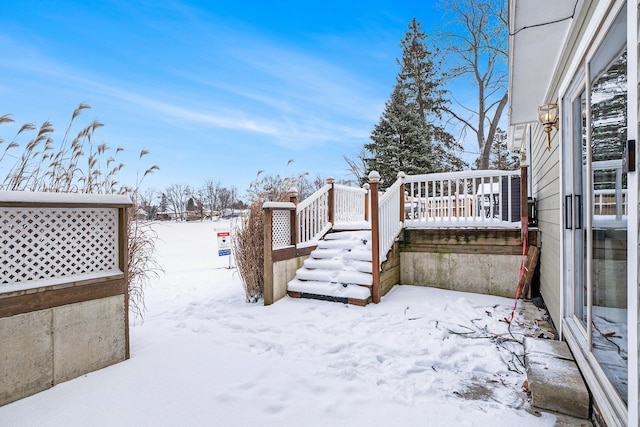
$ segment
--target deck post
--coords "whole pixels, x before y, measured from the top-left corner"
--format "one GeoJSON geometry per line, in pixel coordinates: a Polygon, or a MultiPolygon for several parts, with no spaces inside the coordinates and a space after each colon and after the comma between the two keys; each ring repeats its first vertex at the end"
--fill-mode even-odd
{"type": "Polygon", "coordinates": [[[364,198],[364,221],[369,221],[370,207],[369,198],[370,200],[370,185],[367,183],[363,184],[363,188],[366,192],[364,198]]]}
{"type": "Polygon", "coordinates": [[[378,184],[380,181],[380,174],[376,171],[371,171],[368,176],[370,185],[371,215],[371,226],[372,258],[372,301],[376,304],[380,302],[380,255],[379,250],[380,244],[379,240],[378,195],[378,184]]]}
{"type": "Polygon", "coordinates": [[[289,200],[297,208],[290,211],[290,234],[291,238],[290,245],[296,246],[298,242],[298,218],[297,214],[298,194],[298,188],[294,186],[289,189],[289,200]]]}
{"type": "Polygon", "coordinates": [[[264,270],[263,287],[264,285],[263,293],[264,305],[270,305],[274,303],[274,297],[273,262],[273,231],[272,227],[273,221],[273,210],[269,208],[263,208],[264,214],[264,270]]]}
{"type": "Polygon", "coordinates": [[[328,192],[328,221],[334,226],[335,214],[335,178],[329,176],[325,182],[331,186],[328,192]]]}
{"type": "Polygon", "coordinates": [[[405,181],[406,174],[400,170],[397,175],[397,179],[401,181],[399,191],[399,196],[400,194],[399,201],[400,204],[399,209],[399,221],[404,224],[405,212],[405,181]]]}
{"type": "Polygon", "coordinates": [[[129,262],[129,243],[128,239],[129,235],[129,211],[132,207],[122,207],[118,209],[118,242],[119,246],[118,250],[119,256],[118,262],[120,270],[124,273],[124,298],[125,342],[125,359],[130,359],[130,342],[129,319],[129,270],[128,266],[129,262]]]}

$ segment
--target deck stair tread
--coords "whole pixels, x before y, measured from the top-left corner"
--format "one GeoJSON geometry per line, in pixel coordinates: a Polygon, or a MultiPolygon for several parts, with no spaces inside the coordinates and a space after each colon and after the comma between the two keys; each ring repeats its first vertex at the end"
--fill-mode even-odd
{"type": "Polygon", "coordinates": [[[336,222],[331,229],[335,232],[340,231],[354,231],[371,230],[371,223],[367,221],[352,221],[350,222],[336,222]]]}
{"type": "Polygon", "coordinates": [[[353,271],[359,271],[365,273],[372,273],[371,263],[367,261],[349,260],[320,259],[318,258],[308,258],[304,261],[303,266],[308,269],[337,270],[342,269],[345,265],[349,265],[353,271]]]}
{"type": "Polygon", "coordinates": [[[371,251],[369,250],[351,249],[353,250],[345,249],[342,250],[338,249],[315,249],[310,255],[311,258],[316,259],[332,260],[339,259],[348,260],[371,261],[372,257],[371,251]]]}
{"type": "Polygon", "coordinates": [[[350,231],[334,232],[326,235],[324,240],[361,240],[365,239],[370,240],[371,236],[371,230],[360,230],[358,231],[350,231]]]}
{"type": "Polygon", "coordinates": [[[335,297],[341,297],[359,299],[366,299],[371,296],[370,291],[367,287],[357,285],[343,284],[320,281],[302,281],[298,279],[293,279],[288,285],[288,291],[320,295],[325,295],[335,297]]]}
{"type": "Polygon", "coordinates": [[[344,249],[361,250],[366,249],[371,250],[371,242],[365,239],[359,240],[350,240],[322,240],[318,242],[317,247],[319,249],[344,249]]]}
{"type": "Polygon", "coordinates": [[[296,277],[287,284],[287,291],[290,296],[324,299],[334,301],[348,302],[353,304],[364,305],[371,300],[372,285],[371,246],[371,229],[361,229],[362,224],[338,225],[338,231],[333,230],[318,242],[317,246],[296,273],[296,277]]]}

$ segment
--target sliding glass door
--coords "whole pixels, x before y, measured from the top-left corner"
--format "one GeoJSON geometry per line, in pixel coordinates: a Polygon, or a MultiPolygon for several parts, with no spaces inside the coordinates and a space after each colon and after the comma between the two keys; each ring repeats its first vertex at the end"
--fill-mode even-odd
{"type": "Polygon", "coordinates": [[[627,138],[627,78],[626,15],[624,7],[613,21],[597,48],[593,49],[575,76],[572,84],[562,100],[563,160],[564,258],[564,275],[567,325],[582,347],[585,355],[601,378],[615,392],[622,402],[627,403],[628,364],[627,357],[627,217],[628,210],[627,177],[623,160],[626,156],[627,138]]]}

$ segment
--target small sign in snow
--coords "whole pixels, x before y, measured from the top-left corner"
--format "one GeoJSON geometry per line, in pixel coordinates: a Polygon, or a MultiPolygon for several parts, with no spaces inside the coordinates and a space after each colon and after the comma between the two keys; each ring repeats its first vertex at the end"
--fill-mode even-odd
{"type": "Polygon", "coordinates": [[[231,254],[230,235],[230,231],[217,231],[218,249],[218,256],[228,256],[231,254]]]}

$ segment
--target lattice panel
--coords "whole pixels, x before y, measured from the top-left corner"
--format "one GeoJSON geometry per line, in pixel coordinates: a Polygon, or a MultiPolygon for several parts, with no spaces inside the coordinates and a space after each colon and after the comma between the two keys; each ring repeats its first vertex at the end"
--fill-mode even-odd
{"type": "Polygon", "coordinates": [[[272,229],[273,237],[273,248],[278,248],[288,246],[291,244],[291,232],[290,219],[291,215],[289,210],[273,210],[273,217],[272,229]]]}
{"type": "Polygon", "coordinates": [[[0,284],[8,284],[32,280],[49,279],[113,270],[118,267],[118,208],[85,208],[81,209],[61,208],[0,208],[0,284]]]}

